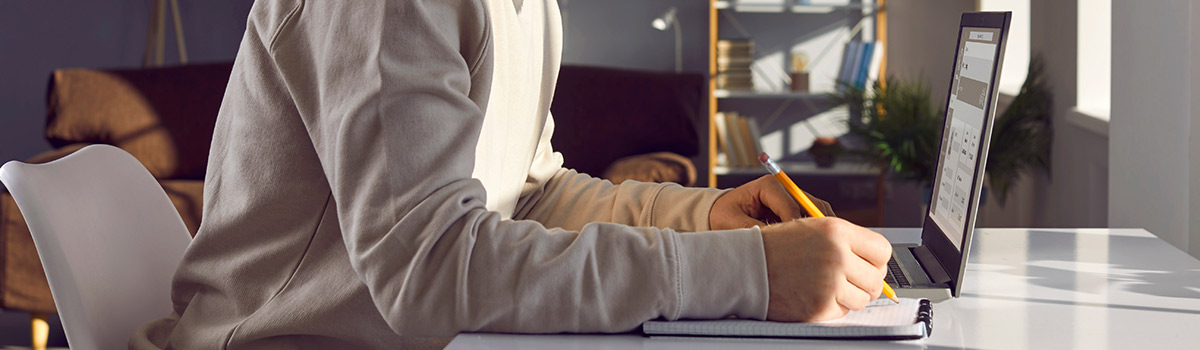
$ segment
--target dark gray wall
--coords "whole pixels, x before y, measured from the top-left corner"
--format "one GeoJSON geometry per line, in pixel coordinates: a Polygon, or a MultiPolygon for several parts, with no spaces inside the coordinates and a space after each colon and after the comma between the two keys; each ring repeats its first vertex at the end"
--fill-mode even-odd
{"type": "MultiPolygon", "coordinates": [[[[85,67],[90,68],[132,68],[141,66],[151,2],[147,0],[127,0],[94,2],[56,1],[0,1],[0,162],[26,159],[36,154],[51,149],[42,136],[45,119],[45,92],[50,71],[59,68],[85,67]]],[[[218,1],[179,0],[190,62],[228,61],[234,59],[245,25],[245,20],[252,2],[248,0],[218,1]]],[[[166,64],[177,63],[173,31],[168,21],[166,64]]]]}
{"type": "Polygon", "coordinates": [[[669,71],[674,69],[674,35],[671,30],[659,31],[651,26],[652,21],[672,6],[677,7],[682,36],[683,70],[690,72],[707,72],[707,46],[708,6],[705,0],[617,0],[606,1],[590,0],[558,0],[563,16],[564,38],[564,63],[669,71]]]}

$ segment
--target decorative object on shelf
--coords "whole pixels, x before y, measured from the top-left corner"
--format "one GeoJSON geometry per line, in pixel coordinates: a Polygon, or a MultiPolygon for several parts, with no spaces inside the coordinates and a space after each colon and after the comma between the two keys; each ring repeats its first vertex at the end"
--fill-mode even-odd
{"type": "MultiPolygon", "coordinates": [[[[143,67],[155,67],[162,66],[165,43],[166,21],[168,0],[153,0],[148,27],[147,37],[143,62],[143,67]]],[[[178,0],[169,0],[173,21],[180,64],[188,64],[187,53],[179,7],[178,0]]]]}
{"type": "Polygon", "coordinates": [[[668,9],[668,10],[658,17],[653,20],[651,24],[655,29],[662,31],[666,31],[668,27],[672,28],[674,32],[675,48],[675,72],[678,73],[682,72],[682,47],[680,23],[677,17],[677,8],[673,6],[668,9]]]}
{"type": "MultiPolygon", "coordinates": [[[[931,103],[929,89],[920,82],[913,83],[890,77],[885,82],[877,81],[870,92],[842,83],[845,91],[830,95],[839,105],[848,105],[852,116],[848,121],[848,153],[868,160],[896,178],[917,183],[924,187],[929,187],[934,175],[945,112],[931,103]]],[[[1043,64],[1038,56],[1031,59],[1026,79],[1019,93],[994,122],[991,146],[985,172],[988,186],[992,187],[998,203],[1003,206],[1012,185],[1026,173],[1038,169],[1048,172],[1050,160],[1052,95],[1043,75],[1043,64]]]]}
{"type": "Polygon", "coordinates": [[[728,39],[717,41],[716,56],[717,73],[716,78],[717,88],[736,91],[748,91],[753,90],[753,86],[751,65],[753,61],[754,43],[748,39],[728,39]]]}
{"type": "Polygon", "coordinates": [[[794,52],[791,56],[790,90],[794,92],[808,92],[810,79],[809,74],[807,71],[809,60],[808,56],[802,52],[794,52]]]}
{"type": "Polygon", "coordinates": [[[812,156],[817,167],[822,168],[832,168],[836,162],[837,156],[841,154],[845,149],[837,138],[831,137],[817,137],[807,152],[812,156]]]}

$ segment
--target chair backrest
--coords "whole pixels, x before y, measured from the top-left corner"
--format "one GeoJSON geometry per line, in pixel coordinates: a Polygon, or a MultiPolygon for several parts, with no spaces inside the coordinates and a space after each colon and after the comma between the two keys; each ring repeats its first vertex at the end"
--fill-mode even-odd
{"type": "Polygon", "coordinates": [[[127,347],[129,337],[136,327],[171,313],[170,289],[171,279],[190,240],[186,227],[162,188],[146,169],[133,157],[121,149],[106,145],[92,145],[63,158],[46,164],[29,164],[12,161],[0,168],[0,179],[8,189],[26,220],[42,263],[70,346],[74,349],[119,349],[127,347]]]}

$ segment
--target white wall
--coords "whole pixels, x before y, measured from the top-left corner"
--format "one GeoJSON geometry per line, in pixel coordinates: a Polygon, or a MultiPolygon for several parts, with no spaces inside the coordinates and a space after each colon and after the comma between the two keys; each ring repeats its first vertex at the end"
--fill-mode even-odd
{"type": "Polygon", "coordinates": [[[706,1],[696,0],[659,0],[655,1],[633,0],[558,0],[563,17],[564,41],[563,64],[579,64],[665,71],[674,70],[674,35],[671,30],[660,31],[651,27],[651,21],[673,6],[678,9],[677,15],[681,28],[683,71],[703,73],[707,71],[708,5],[706,1]]]}
{"type": "MultiPolygon", "coordinates": [[[[1190,85],[1191,95],[1189,100],[1192,104],[1190,120],[1190,135],[1200,135],[1200,83],[1200,66],[1197,66],[1197,59],[1200,54],[1200,33],[1200,17],[1200,5],[1192,4],[1191,9],[1190,31],[1191,35],[1189,59],[1192,64],[1190,68],[1190,85]]],[[[1200,138],[1190,138],[1189,147],[1189,203],[1200,203],[1200,138]]],[[[1200,215],[1194,215],[1198,208],[1190,208],[1188,252],[1195,257],[1200,257],[1200,219],[1200,215]]]]}
{"type": "Polygon", "coordinates": [[[943,0],[889,0],[887,4],[888,8],[888,74],[907,80],[921,80],[930,88],[935,105],[945,104],[950,81],[961,13],[976,10],[976,3],[972,0],[947,1],[943,0]]]}
{"type": "Polygon", "coordinates": [[[1108,139],[1106,127],[1101,122],[1097,128],[1087,128],[1073,111],[1076,99],[1077,65],[1076,57],[1077,5],[1075,0],[1057,1],[1031,1],[1031,52],[1042,57],[1045,64],[1045,77],[1055,99],[1052,126],[1054,132],[1051,150],[1051,171],[1049,176],[1039,176],[1033,185],[1036,199],[1029,203],[1035,227],[1107,227],[1108,179],[1108,139]]]}
{"type": "Polygon", "coordinates": [[[1177,247],[1187,250],[1191,233],[1200,228],[1191,225],[1190,214],[1200,205],[1190,193],[1200,190],[1200,173],[1190,173],[1197,165],[1189,151],[1200,149],[1200,138],[1192,138],[1192,123],[1198,122],[1193,90],[1200,58],[1195,51],[1192,20],[1197,20],[1189,0],[1164,0],[1145,2],[1117,1],[1113,3],[1112,113],[1110,127],[1110,195],[1117,200],[1110,201],[1109,222],[1112,227],[1137,227],[1144,228],[1177,247]]]}

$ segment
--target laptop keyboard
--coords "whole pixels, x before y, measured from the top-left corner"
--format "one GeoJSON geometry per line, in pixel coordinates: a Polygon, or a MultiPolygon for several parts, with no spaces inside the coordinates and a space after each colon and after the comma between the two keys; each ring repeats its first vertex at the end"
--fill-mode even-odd
{"type": "Polygon", "coordinates": [[[888,261],[888,273],[885,278],[885,283],[896,285],[900,287],[910,287],[911,285],[907,278],[902,271],[898,262],[897,262],[894,257],[888,261]]]}

